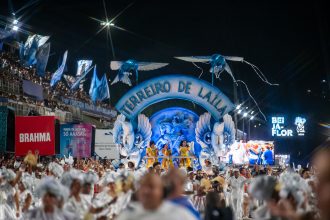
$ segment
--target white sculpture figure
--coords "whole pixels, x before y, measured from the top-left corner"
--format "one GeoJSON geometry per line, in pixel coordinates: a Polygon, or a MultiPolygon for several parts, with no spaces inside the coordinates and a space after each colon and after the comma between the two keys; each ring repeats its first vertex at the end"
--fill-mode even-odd
{"type": "Polygon", "coordinates": [[[228,147],[234,143],[235,138],[235,134],[234,123],[230,115],[224,115],[222,123],[217,122],[213,125],[213,129],[211,129],[211,115],[208,113],[203,113],[196,124],[195,135],[196,133],[196,141],[200,144],[203,149],[200,155],[200,162],[202,162],[202,158],[205,159],[210,159],[213,165],[219,163],[219,159],[224,160],[228,147]]]}
{"type": "Polygon", "coordinates": [[[135,163],[137,168],[141,160],[141,153],[146,147],[149,143],[151,139],[151,126],[149,120],[146,116],[142,114],[138,115],[138,123],[137,127],[134,133],[134,129],[132,123],[125,120],[127,118],[122,114],[117,116],[117,120],[115,121],[114,126],[113,132],[114,142],[123,146],[123,150],[120,152],[124,152],[123,156],[129,156],[131,161],[135,163]]]}

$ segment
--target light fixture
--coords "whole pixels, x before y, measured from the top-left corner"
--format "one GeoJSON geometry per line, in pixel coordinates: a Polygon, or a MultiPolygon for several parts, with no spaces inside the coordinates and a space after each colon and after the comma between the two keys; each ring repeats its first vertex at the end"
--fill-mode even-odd
{"type": "Polygon", "coordinates": [[[250,114],[252,115],[254,112],[255,111],[251,111],[250,114]]]}
{"type": "Polygon", "coordinates": [[[254,118],[253,114],[250,118],[250,120],[253,120],[254,118]]]}
{"type": "Polygon", "coordinates": [[[13,23],[14,25],[18,24],[18,20],[14,19],[13,23]]]}
{"type": "Polygon", "coordinates": [[[18,31],[18,26],[14,25],[12,28],[13,31],[18,31]]]}
{"type": "Polygon", "coordinates": [[[240,104],[236,106],[236,110],[239,110],[241,106],[241,104],[240,104]]]}
{"type": "Polygon", "coordinates": [[[106,21],[102,21],[100,24],[103,26],[109,27],[110,26],[114,26],[114,23],[113,23],[109,21],[104,22],[106,21]]]}
{"type": "Polygon", "coordinates": [[[243,115],[243,117],[246,117],[248,113],[246,112],[244,112],[243,115]]]}
{"type": "Polygon", "coordinates": [[[248,109],[248,107],[245,108],[248,109]]]}
{"type": "Polygon", "coordinates": [[[237,113],[240,114],[242,111],[240,108],[237,113]]]}

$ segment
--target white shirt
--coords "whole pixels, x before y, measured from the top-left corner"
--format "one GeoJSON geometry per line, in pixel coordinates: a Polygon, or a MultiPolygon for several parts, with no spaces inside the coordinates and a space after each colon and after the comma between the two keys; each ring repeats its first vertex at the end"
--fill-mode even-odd
{"type": "Polygon", "coordinates": [[[190,213],[190,212],[179,206],[175,205],[172,203],[165,201],[164,201],[158,209],[153,211],[145,210],[142,206],[141,204],[138,204],[135,209],[131,210],[127,210],[120,215],[118,216],[117,220],[137,220],[135,219],[144,220],[177,220],[197,220],[197,218],[190,213]]]}
{"type": "Polygon", "coordinates": [[[245,180],[245,178],[241,176],[240,176],[237,178],[234,177],[236,176],[231,176],[233,177],[230,177],[228,181],[228,186],[229,184],[231,189],[231,193],[234,197],[235,196],[239,195],[239,193],[242,193],[243,189],[243,184],[245,180]]]}

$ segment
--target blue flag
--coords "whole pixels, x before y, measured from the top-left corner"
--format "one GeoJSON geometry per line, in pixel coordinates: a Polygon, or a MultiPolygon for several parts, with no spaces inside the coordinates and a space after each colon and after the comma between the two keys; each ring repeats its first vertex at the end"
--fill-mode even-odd
{"type": "Polygon", "coordinates": [[[3,42],[0,42],[0,51],[2,51],[3,46],[3,42]]]}
{"type": "Polygon", "coordinates": [[[93,67],[91,67],[87,70],[83,72],[85,73],[82,75],[73,82],[72,83],[70,86],[72,87],[69,89],[73,90],[77,89],[80,84],[83,83],[84,80],[86,76],[90,71],[93,67]]]}
{"type": "Polygon", "coordinates": [[[61,78],[63,74],[66,63],[68,51],[64,51],[66,52],[64,53],[61,66],[59,67],[53,75],[50,83],[51,87],[53,87],[61,78]]]}
{"type": "Polygon", "coordinates": [[[110,98],[110,93],[108,83],[106,76],[106,74],[105,73],[100,81],[98,78],[95,70],[94,68],[93,80],[92,78],[91,86],[89,92],[91,99],[94,103],[99,100],[102,101],[102,100],[110,98]]]}
{"type": "Polygon", "coordinates": [[[93,75],[91,82],[89,93],[90,96],[93,102],[95,102],[97,99],[97,88],[98,88],[100,84],[100,80],[98,78],[96,69],[96,65],[95,64],[93,75]]]}
{"type": "Polygon", "coordinates": [[[50,43],[45,43],[47,44],[42,45],[38,50],[36,57],[37,61],[36,66],[36,71],[37,75],[43,77],[45,75],[45,71],[48,61],[50,49],[50,43]]]}
{"type": "Polygon", "coordinates": [[[98,98],[96,99],[103,101],[101,100],[110,99],[110,93],[108,83],[106,76],[106,74],[104,74],[102,78],[99,86],[97,90],[98,95],[97,96],[98,98]]]}

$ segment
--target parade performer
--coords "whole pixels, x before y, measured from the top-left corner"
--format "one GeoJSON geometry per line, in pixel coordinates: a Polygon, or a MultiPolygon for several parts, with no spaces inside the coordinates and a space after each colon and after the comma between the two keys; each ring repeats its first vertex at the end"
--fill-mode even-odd
{"type": "Polygon", "coordinates": [[[44,177],[38,186],[36,190],[37,194],[42,198],[42,206],[36,208],[29,211],[28,213],[24,214],[23,219],[39,220],[58,219],[67,219],[64,213],[57,206],[60,197],[62,197],[63,193],[63,188],[64,188],[55,178],[51,177],[44,177]]]}
{"type": "Polygon", "coordinates": [[[20,178],[21,173],[20,171],[18,175],[17,176],[13,170],[9,169],[2,168],[0,171],[0,219],[5,219],[9,220],[16,219],[16,217],[19,217],[19,202],[18,193],[15,187],[15,186],[20,178]]]}
{"type": "Polygon", "coordinates": [[[173,167],[173,162],[171,158],[172,154],[172,151],[168,148],[168,144],[167,143],[163,145],[162,153],[164,157],[162,161],[162,168],[166,170],[168,170],[168,169],[173,167]]]}
{"type": "Polygon", "coordinates": [[[31,207],[31,206],[33,199],[31,189],[32,189],[33,181],[34,183],[33,177],[26,173],[24,173],[18,185],[18,190],[20,202],[19,203],[21,212],[25,212],[29,210],[31,207]]]}
{"type": "Polygon", "coordinates": [[[189,157],[188,159],[189,155],[190,149],[189,145],[187,145],[187,141],[185,140],[183,140],[180,145],[179,152],[181,157],[185,157],[184,158],[180,158],[180,167],[184,166],[186,167],[190,167],[191,165],[191,161],[189,157]]]}
{"type": "Polygon", "coordinates": [[[234,212],[237,219],[240,219],[242,216],[242,211],[243,193],[244,195],[243,187],[245,180],[246,179],[242,176],[240,174],[238,169],[234,169],[234,176],[230,177],[228,181],[228,186],[231,191],[230,196],[230,204],[234,212]]]}
{"type": "Polygon", "coordinates": [[[152,157],[147,159],[147,168],[151,167],[152,166],[154,162],[158,161],[157,159],[158,151],[155,145],[155,142],[153,141],[151,141],[149,147],[147,147],[146,152],[147,157],[152,157]]]}

